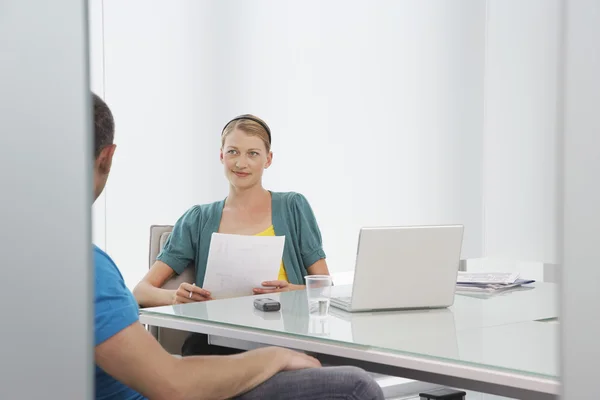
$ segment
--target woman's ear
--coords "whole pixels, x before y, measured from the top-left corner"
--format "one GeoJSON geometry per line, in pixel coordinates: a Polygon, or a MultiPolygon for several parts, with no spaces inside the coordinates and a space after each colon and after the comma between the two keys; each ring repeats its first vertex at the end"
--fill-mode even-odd
{"type": "Polygon", "coordinates": [[[273,153],[274,152],[270,151],[267,157],[267,160],[264,167],[265,169],[269,168],[272,162],[273,157],[273,153]]]}

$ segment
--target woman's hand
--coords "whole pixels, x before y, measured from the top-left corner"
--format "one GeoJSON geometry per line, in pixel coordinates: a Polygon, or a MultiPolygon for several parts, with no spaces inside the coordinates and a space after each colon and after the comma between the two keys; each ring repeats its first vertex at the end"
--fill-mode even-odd
{"type": "Polygon", "coordinates": [[[272,281],[268,281],[262,282],[262,288],[254,288],[253,291],[255,295],[260,294],[264,294],[282,292],[296,290],[300,290],[304,288],[304,285],[297,285],[291,284],[286,281],[280,280],[276,280],[272,281]]]}
{"type": "Polygon", "coordinates": [[[182,304],[194,302],[199,302],[203,301],[212,300],[210,292],[203,289],[194,285],[183,282],[175,292],[173,296],[173,304],[182,304]]]}

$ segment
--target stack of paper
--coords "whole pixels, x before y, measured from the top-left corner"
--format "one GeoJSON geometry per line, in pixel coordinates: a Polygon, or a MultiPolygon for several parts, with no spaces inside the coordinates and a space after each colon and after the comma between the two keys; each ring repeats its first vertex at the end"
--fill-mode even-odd
{"type": "Polygon", "coordinates": [[[277,279],[282,257],[285,241],[285,236],[253,236],[213,233],[211,238],[203,287],[210,292],[213,299],[219,299],[232,297],[249,296],[253,295],[253,288],[262,288],[262,282],[277,279]]]}
{"type": "Polygon", "coordinates": [[[498,272],[494,273],[484,272],[458,272],[457,281],[457,291],[487,293],[494,293],[517,287],[534,282],[534,280],[519,279],[519,273],[504,273],[498,272]]]}

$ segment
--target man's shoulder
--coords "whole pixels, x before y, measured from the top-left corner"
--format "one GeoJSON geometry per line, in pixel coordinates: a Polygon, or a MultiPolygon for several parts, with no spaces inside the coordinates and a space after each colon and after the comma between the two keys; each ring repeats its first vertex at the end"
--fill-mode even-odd
{"type": "Polygon", "coordinates": [[[96,245],[94,244],[93,246],[94,258],[97,259],[109,262],[109,263],[113,263],[112,259],[108,256],[109,255],[96,245]]]}
{"type": "Polygon", "coordinates": [[[98,247],[99,246],[93,245],[94,261],[94,265],[96,272],[96,276],[101,275],[111,274],[118,275],[118,277],[122,279],[121,273],[112,259],[108,254],[98,247]]]}
{"type": "Polygon", "coordinates": [[[136,301],[131,292],[127,287],[123,278],[118,268],[111,258],[102,250],[94,245],[94,263],[95,279],[94,302],[95,328],[95,345],[97,346],[120,331],[138,320],[138,306],[136,301]]]}
{"type": "Polygon", "coordinates": [[[98,302],[103,300],[107,295],[109,299],[114,295],[119,294],[128,297],[132,294],[127,288],[123,277],[120,270],[110,256],[105,252],[96,246],[94,246],[94,265],[95,287],[95,301],[98,302]]]}

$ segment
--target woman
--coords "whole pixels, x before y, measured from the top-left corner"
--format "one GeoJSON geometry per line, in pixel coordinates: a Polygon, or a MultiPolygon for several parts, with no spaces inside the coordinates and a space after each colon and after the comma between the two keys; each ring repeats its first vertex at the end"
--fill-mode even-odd
{"type": "MultiPolygon", "coordinates": [[[[148,307],[211,300],[210,293],[202,288],[212,233],[272,236],[285,235],[285,243],[281,265],[277,279],[263,283],[263,287],[253,289],[255,294],[261,294],[304,289],[304,275],[329,275],[322,244],[321,234],[311,207],[304,196],[293,192],[281,193],[267,191],[262,184],[263,171],[271,166],[273,156],[271,149],[271,132],[266,123],[257,117],[247,114],[235,118],[226,125],[222,132],[220,159],[230,184],[229,194],[225,200],[190,208],[176,223],[170,236],[154,264],[133,292],[141,307],[148,307]],[[176,273],[180,274],[192,261],[196,268],[196,286],[183,282],[176,291],[161,289],[162,285],[176,273]]],[[[192,334],[186,341],[182,349],[182,355],[203,354],[230,354],[232,350],[208,345],[206,335],[192,334]]]]}

